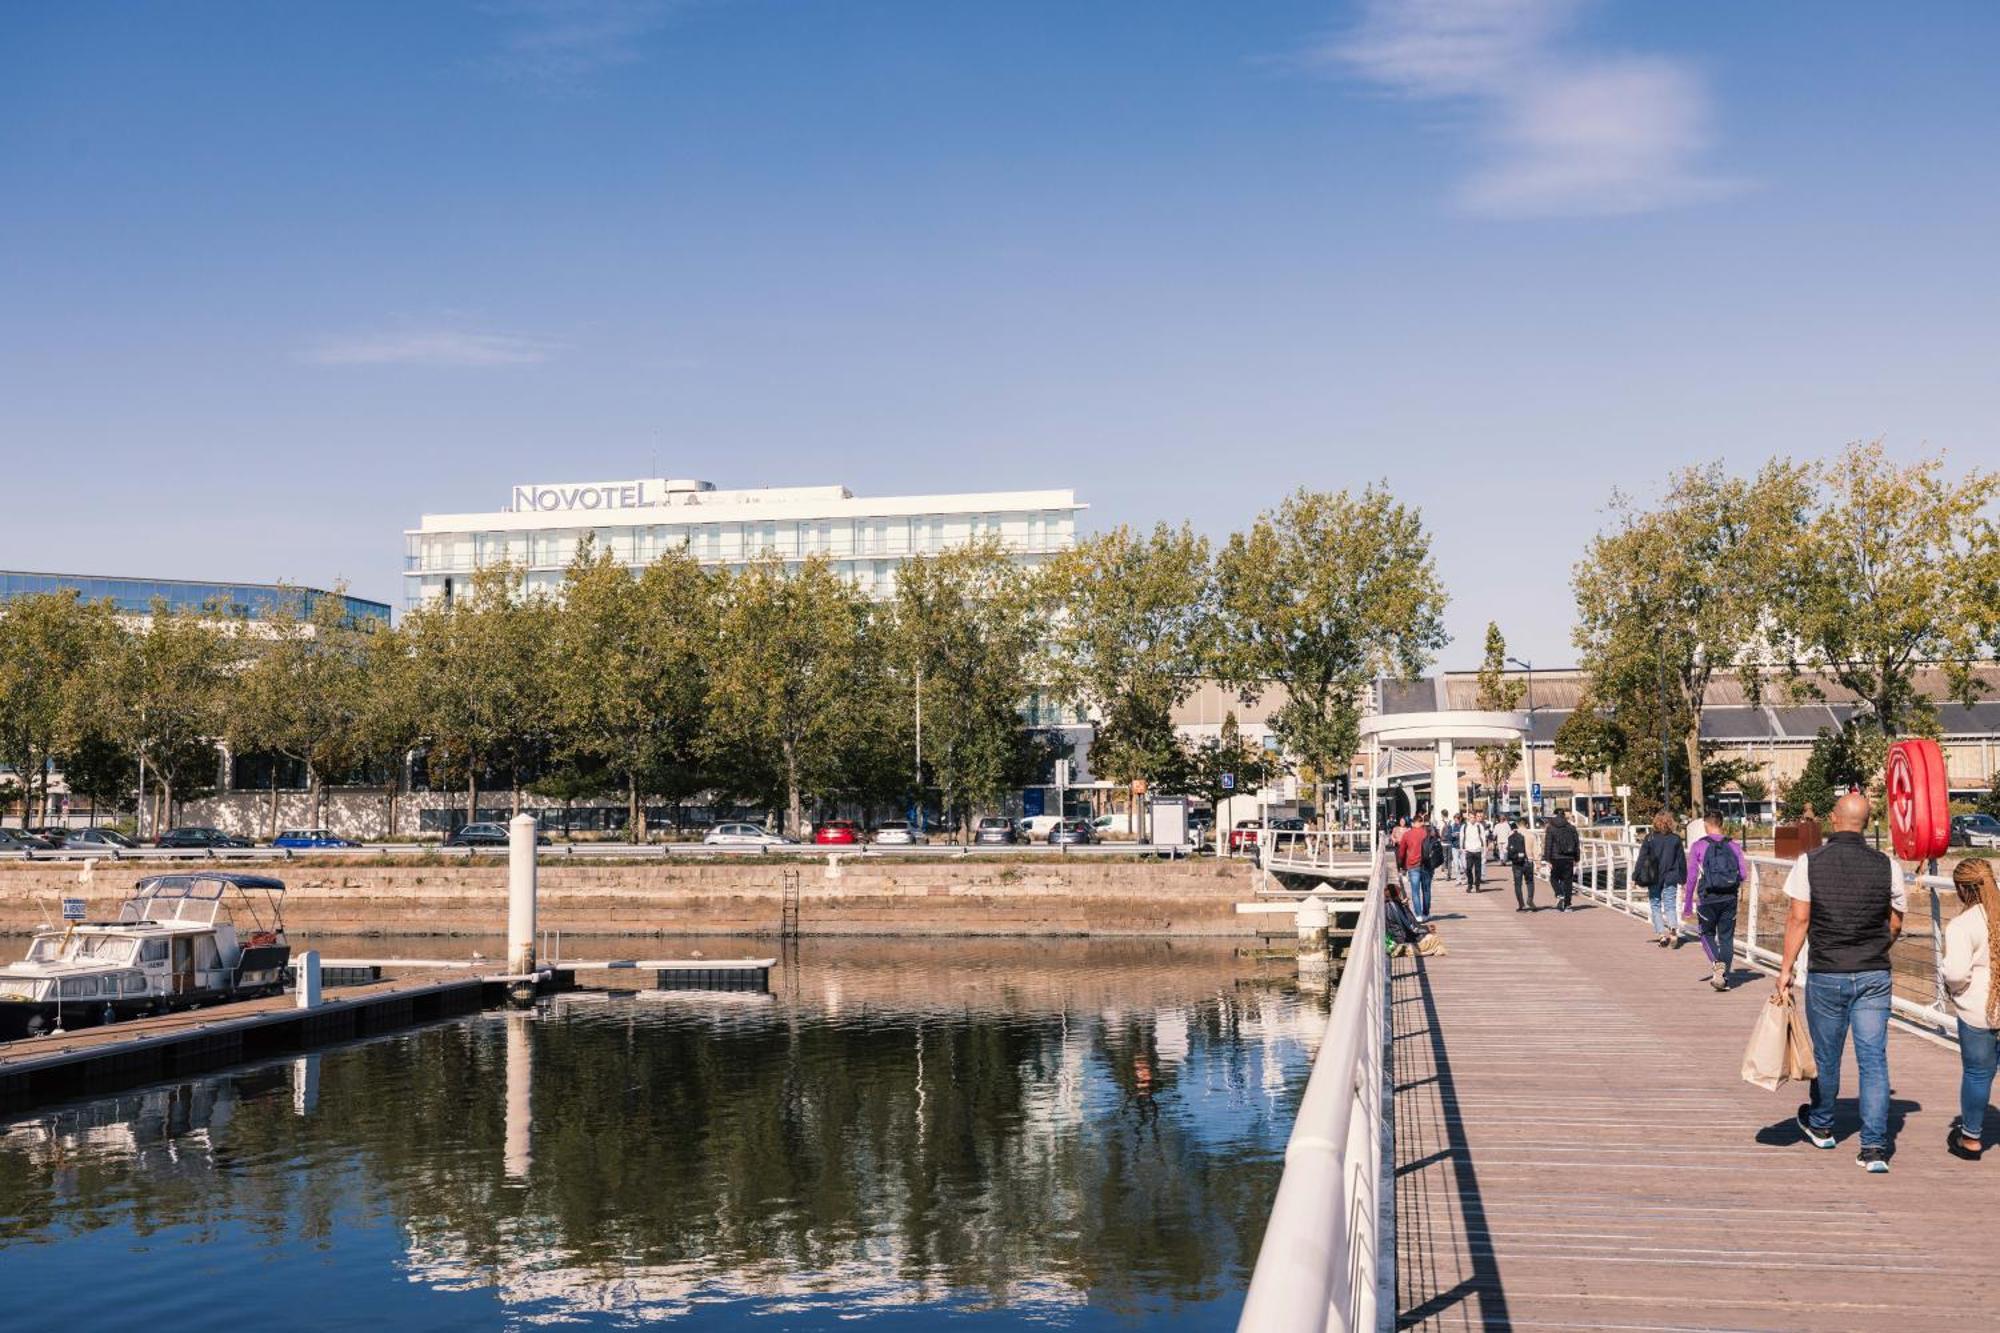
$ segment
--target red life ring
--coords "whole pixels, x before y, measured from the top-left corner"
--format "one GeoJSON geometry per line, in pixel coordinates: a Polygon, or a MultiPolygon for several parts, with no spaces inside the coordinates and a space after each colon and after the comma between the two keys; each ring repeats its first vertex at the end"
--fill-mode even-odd
{"type": "Polygon", "coordinates": [[[1885,778],[1889,820],[1895,851],[1902,860],[1919,861],[1947,854],[1949,847],[1950,812],[1944,760],[1935,740],[1911,739],[1896,742],[1889,750],[1885,778]]]}

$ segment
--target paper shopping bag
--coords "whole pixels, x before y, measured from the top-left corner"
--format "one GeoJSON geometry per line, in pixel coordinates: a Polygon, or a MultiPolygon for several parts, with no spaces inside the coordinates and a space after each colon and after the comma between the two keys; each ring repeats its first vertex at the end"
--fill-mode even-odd
{"type": "Polygon", "coordinates": [[[1808,1081],[1817,1078],[1817,1066],[1809,1028],[1801,1006],[1790,1001],[1782,1006],[1786,1010],[1787,1024],[1787,1038],[1785,1068],[1785,1080],[1790,1081],[1808,1081]]]}
{"type": "Polygon", "coordinates": [[[1787,1014],[1792,1005],[1774,1000],[1758,1006],[1757,1018],[1742,1061],[1741,1075],[1744,1080],[1767,1090],[1776,1090],[1786,1080],[1790,1026],[1787,1014]]]}

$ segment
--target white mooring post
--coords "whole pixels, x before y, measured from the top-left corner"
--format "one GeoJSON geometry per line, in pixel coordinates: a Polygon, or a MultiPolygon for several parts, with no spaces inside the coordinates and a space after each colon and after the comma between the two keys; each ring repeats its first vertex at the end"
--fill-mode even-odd
{"type": "Polygon", "coordinates": [[[509,825],[509,875],[508,970],[516,976],[533,972],[536,966],[537,850],[538,823],[534,817],[523,814],[513,818],[509,825]]]}
{"type": "Polygon", "coordinates": [[[1328,967],[1329,934],[1331,915],[1325,902],[1315,896],[1307,898],[1298,908],[1295,917],[1297,936],[1297,961],[1300,971],[1322,971],[1328,967]]]}
{"type": "Polygon", "coordinates": [[[312,1009],[321,1005],[321,978],[320,955],[316,950],[308,950],[301,953],[296,960],[296,975],[295,1000],[297,1008],[312,1009]]]}

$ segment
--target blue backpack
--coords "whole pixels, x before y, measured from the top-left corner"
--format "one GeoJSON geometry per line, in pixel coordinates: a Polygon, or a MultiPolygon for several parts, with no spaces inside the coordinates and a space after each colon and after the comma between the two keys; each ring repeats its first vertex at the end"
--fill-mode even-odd
{"type": "Polygon", "coordinates": [[[1698,883],[1700,891],[1706,895],[1733,895],[1741,884],[1741,876],[1732,844],[1726,839],[1708,839],[1703,855],[1698,883]]]}

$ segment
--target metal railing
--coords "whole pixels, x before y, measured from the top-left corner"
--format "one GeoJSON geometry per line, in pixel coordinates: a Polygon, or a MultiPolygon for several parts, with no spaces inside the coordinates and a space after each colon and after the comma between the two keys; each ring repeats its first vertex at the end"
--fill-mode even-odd
{"type": "MultiPolygon", "coordinates": [[[[960,845],[942,842],[916,845],[824,844],[717,846],[697,842],[641,844],[594,842],[552,844],[539,850],[542,859],[723,859],[741,857],[821,859],[831,856],[859,859],[988,856],[1019,857],[1180,859],[1196,853],[1191,845],[1138,843],[960,845]]],[[[88,860],[150,862],[284,861],[305,858],[357,859],[423,855],[469,860],[484,856],[506,859],[507,846],[444,846],[438,843],[375,843],[349,848],[216,848],[100,847],[41,850],[0,850],[0,863],[15,861],[78,863],[88,860]]]]}
{"type": "Polygon", "coordinates": [[[1383,1180],[1387,1157],[1384,1140],[1392,1093],[1388,1080],[1389,970],[1383,945],[1385,861],[1377,857],[1324,1036],[1313,1065],[1285,1153],[1285,1164],[1238,1327],[1245,1333],[1322,1333],[1326,1330],[1372,1330],[1394,1324],[1394,1300],[1382,1300],[1382,1290],[1393,1269],[1393,1188],[1383,1180]]]}
{"type": "MultiPolygon", "coordinates": [[[[1930,889],[1927,908],[1915,903],[1913,916],[1928,911],[1929,929],[1908,918],[1893,952],[1930,977],[1930,1000],[1922,1003],[1903,993],[1891,993],[1892,1014],[1927,1034],[1956,1042],[1955,1014],[1939,968],[1943,954],[1942,898],[1955,892],[1948,876],[1910,876],[1909,887],[1930,889]]],[[[1774,975],[1782,960],[1783,924],[1767,929],[1762,920],[1765,902],[1782,902],[1782,885],[1794,862],[1769,856],[1746,855],[1750,875],[1742,888],[1735,947],[1736,956],[1757,969],[1774,975]]],[[[1577,890],[1627,915],[1649,918],[1648,896],[1644,886],[1634,884],[1631,873],[1638,849],[1630,836],[1617,838],[1584,836],[1577,874],[1577,890]]],[[[1680,892],[1677,888],[1675,913],[1678,922],[1680,892]]],[[[1908,967],[1898,969],[1897,976],[1909,976],[1908,967]]]]}
{"type": "Polygon", "coordinates": [[[1259,833],[1256,846],[1259,863],[1268,871],[1295,871],[1309,873],[1343,869],[1352,871],[1358,861],[1366,863],[1373,852],[1369,830],[1317,830],[1299,831],[1266,829],[1259,833]]]}

